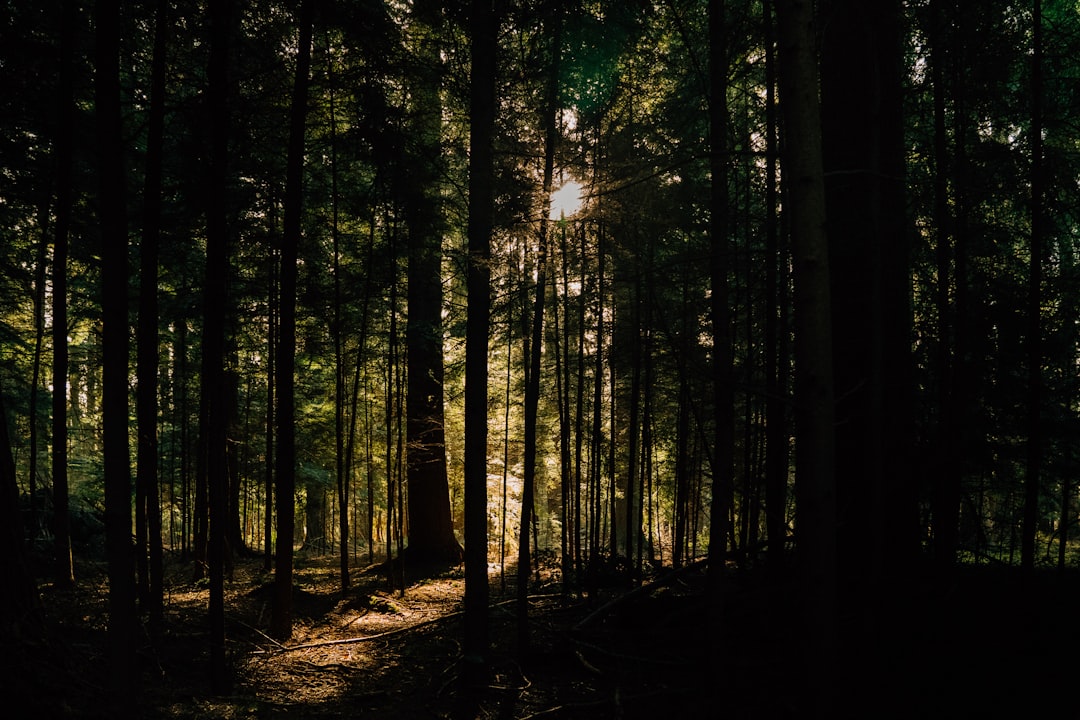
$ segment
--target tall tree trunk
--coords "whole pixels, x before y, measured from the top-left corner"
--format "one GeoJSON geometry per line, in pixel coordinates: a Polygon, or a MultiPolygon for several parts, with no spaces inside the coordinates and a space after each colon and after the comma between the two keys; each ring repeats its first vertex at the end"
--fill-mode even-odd
{"type": "Polygon", "coordinates": [[[37,489],[39,453],[39,440],[38,436],[40,425],[38,418],[39,391],[42,369],[42,357],[44,349],[46,285],[48,253],[48,193],[46,193],[39,212],[40,239],[35,263],[32,293],[34,336],[34,345],[29,403],[29,440],[28,481],[30,520],[29,537],[36,538],[39,532],[40,523],[37,506],[37,489]]]}
{"type": "Polygon", "coordinates": [[[109,587],[109,675],[110,704],[116,715],[127,716],[134,701],[136,628],[134,559],[131,541],[132,519],[128,426],[128,369],[129,341],[127,288],[129,279],[125,179],[120,77],[120,15],[118,2],[106,0],[96,5],[95,109],[97,120],[99,221],[102,240],[103,412],[106,535],[109,587]]]}
{"type": "MultiPolygon", "coordinates": [[[[340,585],[343,595],[350,587],[348,546],[349,540],[350,475],[352,469],[353,425],[347,437],[345,431],[345,406],[347,389],[342,316],[341,267],[341,243],[339,219],[337,152],[337,130],[333,44],[327,39],[326,62],[330,143],[331,197],[331,229],[333,249],[333,335],[335,366],[335,465],[339,520],[339,557],[340,585]]],[[[361,335],[357,358],[355,387],[358,383],[364,339],[361,335]]],[[[355,393],[350,417],[355,420],[355,393]]]]}
{"type": "Polygon", "coordinates": [[[215,692],[226,692],[229,686],[226,663],[224,581],[228,515],[227,414],[225,355],[226,348],[224,308],[226,304],[229,255],[226,198],[227,191],[229,116],[229,57],[235,9],[230,0],[217,0],[210,5],[211,44],[208,71],[209,137],[206,219],[207,226],[205,287],[204,292],[202,406],[205,417],[203,443],[205,461],[208,514],[206,557],[209,577],[210,672],[211,684],[215,692]]]}
{"type": "Polygon", "coordinates": [[[416,562],[459,562],[463,552],[454,534],[449,496],[445,444],[441,250],[444,228],[440,175],[442,105],[440,98],[442,72],[441,49],[438,39],[442,30],[442,4],[433,0],[418,0],[414,5],[414,19],[422,35],[419,53],[423,60],[412,91],[415,98],[413,132],[418,146],[408,181],[406,214],[409,234],[408,266],[407,383],[406,409],[409,555],[416,562]]]}
{"type": "Polygon", "coordinates": [[[468,239],[469,261],[467,278],[468,308],[466,333],[465,458],[465,588],[464,678],[469,688],[484,688],[489,647],[488,631],[487,516],[487,386],[490,309],[490,246],[494,209],[493,137],[495,120],[495,80],[497,24],[492,0],[473,0],[471,12],[471,53],[469,199],[468,239]]]}
{"type": "Polygon", "coordinates": [[[267,393],[265,425],[265,465],[264,488],[265,505],[264,522],[264,571],[272,570],[274,549],[273,545],[275,444],[274,440],[276,428],[275,398],[276,378],[276,355],[278,351],[277,331],[278,327],[278,254],[272,247],[268,255],[268,283],[267,382],[267,393]]]}
{"type": "Polygon", "coordinates": [[[145,546],[140,545],[140,569],[145,577],[145,594],[142,599],[149,612],[151,634],[157,638],[163,622],[163,552],[161,530],[162,523],[157,470],[157,395],[159,363],[157,273],[162,201],[162,165],[164,126],[167,19],[167,1],[158,0],[156,7],[154,42],[151,77],[151,94],[144,193],[143,227],[140,248],[140,286],[137,349],[137,412],[138,434],[136,481],[137,487],[137,513],[146,522],[142,533],[147,541],[145,546]]]}
{"type": "Polygon", "coordinates": [[[813,5],[809,0],[777,0],[781,103],[786,130],[784,174],[792,227],[795,293],[796,423],[797,450],[796,485],[798,547],[803,614],[802,620],[803,651],[801,666],[809,716],[830,717],[833,711],[836,655],[836,542],[834,400],[833,387],[831,309],[827,239],[825,233],[825,201],[813,5]]]}
{"type": "Polygon", "coordinates": [[[292,596],[295,519],[296,457],[295,372],[297,279],[298,248],[302,233],[303,170],[306,112],[309,80],[313,9],[312,0],[302,0],[297,17],[299,36],[290,118],[284,206],[284,231],[282,241],[280,299],[280,324],[277,363],[278,390],[277,445],[277,533],[274,605],[271,621],[271,632],[277,639],[286,640],[292,635],[292,596]]]}
{"type": "Polygon", "coordinates": [[[532,560],[529,535],[534,507],[537,442],[537,429],[542,358],[545,301],[547,294],[548,239],[551,196],[553,188],[554,159],[557,123],[561,33],[562,20],[560,3],[556,2],[552,9],[551,58],[542,121],[545,128],[542,213],[540,218],[537,251],[534,271],[536,279],[527,380],[524,402],[524,472],[520,521],[517,586],[518,655],[526,653],[529,647],[528,606],[527,598],[532,560]]]}
{"type": "Polygon", "coordinates": [[[53,347],[52,444],[53,510],[56,584],[63,588],[71,588],[75,582],[70,531],[68,465],[68,371],[69,365],[68,332],[67,274],[69,239],[73,207],[73,150],[75,127],[75,109],[73,93],[74,55],[76,8],[74,0],[65,0],[62,6],[60,80],[58,91],[58,115],[60,119],[56,143],[57,200],[52,270],[52,343],[53,347]]]}

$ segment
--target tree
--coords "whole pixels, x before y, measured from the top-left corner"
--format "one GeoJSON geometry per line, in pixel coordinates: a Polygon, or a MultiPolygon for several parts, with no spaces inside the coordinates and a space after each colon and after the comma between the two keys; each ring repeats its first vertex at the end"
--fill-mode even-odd
{"type": "Polygon", "coordinates": [[[226,666],[224,582],[228,515],[227,424],[225,361],[226,330],[223,309],[226,305],[229,257],[226,206],[229,123],[228,86],[229,58],[234,6],[229,0],[216,0],[210,7],[211,44],[208,70],[209,130],[209,163],[207,168],[206,245],[203,333],[202,407],[205,417],[203,446],[205,458],[209,516],[207,557],[210,583],[209,616],[211,639],[211,683],[215,692],[225,692],[229,685],[226,666]]]}
{"type": "MultiPolygon", "coordinates": [[[[899,65],[898,4],[885,2],[868,5],[844,0],[833,0],[826,11],[831,19],[822,38],[822,101],[833,328],[833,352],[837,402],[837,502],[844,510],[839,520],[840,569],[846,590],[859,593],[910,563],[915,551],[916,495],[908,491],[909,473],[892,469],[910,456],[909,439],[910,326],[909,273],[903,185],[903,136],[899,65]]],[[[870,613],[871,602],[859,605],[870,613]]]]}
{"type": "Polygon", "coordinates": [[[127,288],[129,283],[124,156],[121,108],[119,3],[106,1],[96,6],[95,104],[98,150],[98,216],[102,247],[102,338],[103,404],[102,412],[105,483],[105,504],[109,586],[109,625],[110,701],[118,716],[126,716],[131,706],[135,684],[135,593],[134,560],[131,542],[132,519],[128,427],[128,376],[129,340],[127,288]]]}
{"type": "Polygon", "coordinates": [[[408,179],[404,184],[404,209],[408,231],[408,267],[406,347],[407,361],[406,420],[408,506],[408,554],[414,562],[458,562],[462,551],[454,535],[446,465],[444,399],[442,257],[443,229],[441,107],[440,97],[442,73],[439,39],[443,24],[441,4],[432,0],[418,0],[412,7],[419,61],[412,69],[412,133],[414,146],[408,150],[408,179]]]}
{"type": "Polygon", "coordinates": [[[279,305],[280,318],[276,372],[278,384],[276,487],[277,501],[277,534],[274,602],[271,629],[273,635],[283,641],[292,635],[292,599],[296,474],[296,416],[295,379],[297,276],[298,249],[302,232],[304,147],[313,16],[312,0],[302,0],[297,16],[299,36],[290,118],[284,209],[284,231],[282,241],[279,305]]]}
{"type": "MultiPolygon", "coordinates": [[[[524,401],[524,459],[523,486],[520,519],[518,565],[517,572],[518,652],[525,655],[529,644],[528,621],[528,599],[529,579],[532,567],[529,535],[532,525],[535,496],[537,449],[537,419],[541,389],[542,357],[545,301],[548,291],[548,238],[555,149],[558,125],[559,74],[561,49],[562,5],[556,0],[552,6],[551,62],[542,119],[545,130],[541,212],[534,269],[536,280],[525,394],[524,401]]],[[[559,222],[566,223],[566,217],[560,217],[559,222]]]]}
{"type": "Polygon", "coordinates": [[[466,586],[465,594],[464,679],[469,689],[484,686],[489,648],[488,631],[487,492],[488,350],[490,315],[490,246],[494,200],[493,134],[496,108],[495,93],[497,27],[492,0],[474,0],[471,5],[471,43],[469,199],[468,239],[469,259],[467,282],[468,310],[466,333],[465,558],[466,586]]]}
{"type": "Polygon", "coordinates": [[[73,149],[75,134],[74,64],[76,11],[73,0],[62,3],[60,54],[60,79],[57,96],[59,122],[55,144],[57,189],[56,196],[56,214],[52,269],[52,334],[53,356],[52,431],[53,517],[56,576],[59,585],[71,588],[75,582],[70,530],[68,470],[68,327],[67,275],[68,269],[68,249],[73,210],[74,181],[73,174],[73,149]]]}
{"type": "Polygon", "coordinates": [[[835,453],[828,247],[825,232],[825,189],[822,165],[821,128],[813,7],[807,0],[777,0],[780,98],[785,130],[784,178],[790,210],[795,292],[796,502],[796,521],[801,590],[804,598],[802,675],[811,709],[818,717],[830,717],[834,706],[833,687],[836,653],[836,562],[835,453]]]}

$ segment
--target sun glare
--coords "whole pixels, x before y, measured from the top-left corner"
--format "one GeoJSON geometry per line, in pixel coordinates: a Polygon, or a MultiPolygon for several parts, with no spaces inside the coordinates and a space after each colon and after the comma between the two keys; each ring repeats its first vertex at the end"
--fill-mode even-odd
{"type": "Polygon", "coordinates": [[[572,216],[580,209],[583,203],[583,188],[580,183],[570,180],[553,193],[551,200],[550,219],[555,220],[572,216]]]}

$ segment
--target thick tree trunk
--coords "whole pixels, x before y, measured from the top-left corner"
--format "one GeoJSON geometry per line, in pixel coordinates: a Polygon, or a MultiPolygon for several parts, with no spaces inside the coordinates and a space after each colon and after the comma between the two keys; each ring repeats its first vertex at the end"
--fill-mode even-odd
{"type": "Polygon", "coordinates": [[[108,561],[109,593],[109,652],[110,704],[116,715],[127,716],[134,700],[135,679],[136,601],[132,533],[131,478],[128,430],[129,409],[128,404],[129,325],[128,320],[128,248],[120,76],[120,28],[119,3],[114,1],[99,2],[96,8],[95,106],[99,165],[98,213],[102,240],[103,408],[103,440],[105,483],[106,543],[108,561]]]}
{"type": "Polygon", "coordinates": [[[408,506],[408,551],[411,562],[459,562],[463,552],[454,534],[447,473],[443,393],[442,248],[444,225],[441,192],[441,111],[440,90],[442,75],[441,49],[438,39],[442,24],[442,5],[432,0],[421,0],[414,4],[414,17],[422,37],[419,52],[424,61],[413,88],[415,117],[413,131],[418,146],[412,160],[405,208],[408,227],[408,322],[406,331],[407,373],[406,417],[408,506]]]}
{"type": "Polygon", "coordinates": [[[777,0],[781,100],[786,132],[784,174],[792,227],[795,293],[796,425],[796,512],[800,582],[803,601],[801,666],[808,716],[831,717],[835,703],[836,629],[836,524],[834,407],[828,249],[825,228],[825,201],[813,5],[809,0],[777,0]]]}
{"type": "Polygon", "coordinates": [[[271,633],[280,640],[287,640],[292,634],[292,597],[295,519],[296,459],[295,374],[297,277],[298,248],[302,232],[303,173],[306,111],[309,81],[313,7],[312,0],[302,0],[298,14],[299,40],[291,109],[284,206],[284,229],[281,258],[280,313],[277,365],[278,390],[276,486],[278,523],[277,532],[274,605],[271,621],[271,633]]]}
{"type": "Polygon", "coordinates": [[[494,208],[494,172],[492,139],[495,119],[495,79],[497,26],[492,0],[473,0],[471,23],[472,47],[471,53],[469,203],[468,236],[469,262],[467,279],[468,309],[466,333],[465,484],[465,588],[464,679],[469,688],[484,688],[489,647],[488,631],[487,500],[487,414],[488,348],[490,313],[490,246],[494,208]]]}
{"type": "Polygon", "coordinates": [[[211,43],[208,69],[209,137],[206,220],[207,224],[206,267],[204,297],[202,403],[204,418],[202,441],[205,457],[208,516],[206,557],[209,575],[210,677],[215,692],[225,692],[229,685],[226,664],[224,582],[228,512],[227,423],[225,353],[226,346],[224,309],[226,302],[228,262],[228,231],[226,209],[229,117],[228,96],[229,47],[234,8],[229,0],[216,0],[210,7],[211,43]]]}
{"type": "Polygon", "coordinates": [[[542,120],[545,130],[542,213],[540,219],[535,269],[536,282],[524,407],[524,470],[522,500],[520,516],[517,588],[518,653],[523,655],[529,648],[528,608],[527,599],[531,566],[530,532],[534,507],[536,466],[538,413],[540,392],[545,304],[548,289],[547,275],[548,259],[550,200],[553,188],[554,157],[557,128],[557,110],[562,16],[560,3],[556,3],[553,9],[551,43],[551,62],[542,120]]]}

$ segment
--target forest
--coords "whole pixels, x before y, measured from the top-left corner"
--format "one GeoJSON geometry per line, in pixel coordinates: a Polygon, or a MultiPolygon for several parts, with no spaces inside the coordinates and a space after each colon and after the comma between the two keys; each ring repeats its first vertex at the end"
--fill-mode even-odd
{"type": "Polygon", "coordinates": [[[0,565],[0,682],[7,705],[50,718],[888,718],[1068,716],[1080,661],[1080,326],[1080,1],[1046,0],[6,0],[0,33],[0,523],[5,529],[0,565]]]}

